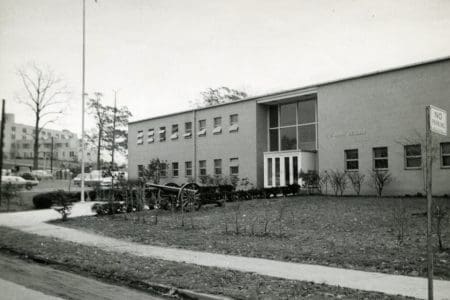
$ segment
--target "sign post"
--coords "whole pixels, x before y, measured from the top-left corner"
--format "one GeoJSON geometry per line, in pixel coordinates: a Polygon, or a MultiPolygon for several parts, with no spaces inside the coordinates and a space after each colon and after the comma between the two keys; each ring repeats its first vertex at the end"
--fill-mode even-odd
{"type": "Polygon", "coordinates": [[[427,203],[427,262],[428,284],[428,299],[433,300],[433,255],[431,239],[432,233],[432,160],[433,162],[432,154],[432,132],[447,136],[447,116],[446,111],[430,105],[426,107],[426,181],[427,203]]]}

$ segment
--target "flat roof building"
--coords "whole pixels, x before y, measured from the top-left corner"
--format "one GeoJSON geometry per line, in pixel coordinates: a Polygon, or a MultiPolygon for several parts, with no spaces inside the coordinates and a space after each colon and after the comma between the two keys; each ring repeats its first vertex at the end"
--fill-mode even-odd
{"type": "MultiPolygon", "coordinates": [[[[424,171],[422,167],[425,155],[425,107],[431,104],[450,112],[450,57],[411,65],[270,94],[133,122],[129,123],[129,177],[136,179],[154,157],[168,163],[162,173],[162,182],[174,182],[180,184],[192,180],[198,181],[201,176],[235,176],[248,179],[254,186],[261,187],[283,186],[300,182],[299,173],[315,170],[320,173],[333,170],[352,172],[358,171],[366,176],[366,183],[362,188],[362,194],[374,194],[375,190],[370,185],[369,173],[374,169],[388,171],[392,174],[393,181],[384,189],[386,194],[409,194],[424,193],[424,171]]],[[[450,194],[450,138],[434,134],[433,192],[438,195],[450,194]]],[[[348,187],[345,194],[353,194],[353,189],[348,187]]]]}

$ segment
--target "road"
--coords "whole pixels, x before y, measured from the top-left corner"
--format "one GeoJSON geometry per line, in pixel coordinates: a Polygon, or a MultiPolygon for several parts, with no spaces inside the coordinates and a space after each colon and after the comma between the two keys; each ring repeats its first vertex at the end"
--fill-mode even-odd
{"type": "Polygon", "coordinates": [[[52,268],[16,258],[9,255],[0,254],[0,299],[27,300],[55,300],[59,299],[88,300],[124,299],[131,300],[162,300],[163,298],[139,291],[120,286],[108,284],[89,278],[84,277],[71,273],[58,270],[52,268]]]}

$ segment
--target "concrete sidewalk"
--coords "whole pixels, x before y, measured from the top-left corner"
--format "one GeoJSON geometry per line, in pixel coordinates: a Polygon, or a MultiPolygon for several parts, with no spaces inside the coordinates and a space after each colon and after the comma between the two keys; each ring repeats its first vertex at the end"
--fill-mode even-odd
{"type": "MultiPolygon", "coordinates": [[[[45,216],[54,218],[55,214],[43,212],[28,219],[26,213],[15,213],[8,216],[0,215],[0,225],[11,227],[39,235],[55,237],[60,239],[97,247],[109,251],[124,252],[140,256],[207,266],[223,268],[246,272],[251,272],[274,277],[319,283],[362,290],[382,292],[388,294],[409,296],[423,299],[427,298],[427,282],[425,278],[404,276],[329,267],[317,265],[304,264],[284,262],[265,259],[226,255],[180,249],[159,247],[155,246],[139,244],[123,240],[116,239],[82,231],[43,223],[45,216]]],[[[435,299],[450,299],[450,281],[434,280],[435,299]]],[[[88,213],[86,208],[90,203],[83,203],[74,211],[74,215],[88,213]]]]}

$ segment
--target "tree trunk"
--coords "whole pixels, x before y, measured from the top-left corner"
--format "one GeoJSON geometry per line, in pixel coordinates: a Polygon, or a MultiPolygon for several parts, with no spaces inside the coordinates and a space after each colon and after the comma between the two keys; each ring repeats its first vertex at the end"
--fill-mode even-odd
{"type": "Polygon", "coordinates": [[[99,129],[98,141],[97,154],[97,170],[100,170],[101,168],[101,160],[100,162],[101,156],[101,147],[102,133],[102,129],[99,129]]]}
{"type": "Polygon", "coordinates": [[[39,150],[39,125],[40,117],[39,112],[40,111],[36,112],[36,119],[34,131],[34,137],[33,156],[33,168],[34,170],[38,169],[38,162],[39,156],[38,158],[39,150]]]}

